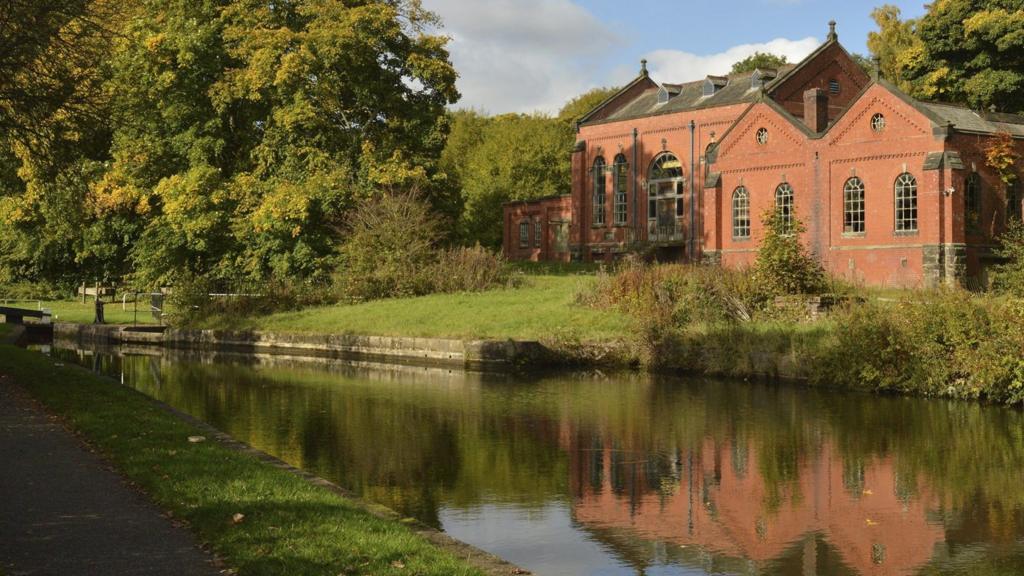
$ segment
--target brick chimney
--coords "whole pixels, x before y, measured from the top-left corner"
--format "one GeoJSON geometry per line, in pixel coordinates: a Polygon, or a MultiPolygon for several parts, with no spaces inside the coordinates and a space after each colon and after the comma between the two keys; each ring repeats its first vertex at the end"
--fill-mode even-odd
{"type": "Polygon", "coordinates": [[[828,95],[821,89],[815,88],[806,91],[804,94],[804,122],[811,130],[817,133],[824,132],[828,125],[828,95]]]}

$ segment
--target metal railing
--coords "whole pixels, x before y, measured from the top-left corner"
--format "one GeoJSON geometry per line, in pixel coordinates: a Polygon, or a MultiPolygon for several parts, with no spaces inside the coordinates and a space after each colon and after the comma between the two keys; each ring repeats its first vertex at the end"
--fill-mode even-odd
{"type": "Polygon", "coordinates": [[[686,240],[683,228],[678,219],[674,219],[670,222],[662,220],[653,221],[648,221],[648,241],[653,242],[683,242],[686,240]]]}

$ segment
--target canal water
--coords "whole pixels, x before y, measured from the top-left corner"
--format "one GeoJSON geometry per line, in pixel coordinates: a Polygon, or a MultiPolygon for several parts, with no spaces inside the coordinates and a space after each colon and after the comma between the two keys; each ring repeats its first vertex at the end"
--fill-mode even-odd
{"type": "Polygon", "coordinates": [[[679,575],[683,574],[872,575],[893,574],[1024,575],[1024,413],[969,403],[881,397],[726,381],[592,373],[530,378],[479,374],[439,369],[260,356],[169,356],[159,351],[132,355],[54,348],[54,357],[81,363],[197,417],[243,441],[356,492],[542,575],[679,575]]]}

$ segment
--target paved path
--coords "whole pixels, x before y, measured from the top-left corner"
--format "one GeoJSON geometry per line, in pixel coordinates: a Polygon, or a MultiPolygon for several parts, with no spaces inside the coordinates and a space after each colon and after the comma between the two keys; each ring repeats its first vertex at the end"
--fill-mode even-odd
{"type": "Polygon", "coordinates": [[[184,529],[176,526],[143,496],[128,486],[95,455],[85,450],[76,439],[38,410],[22,391],[0,378],[0,571],[7,576],[47,575],[62,576],[130,575],[161,576],[212,576],[220,574],[209,555],[200,550],[191,535],[184,529]]]}

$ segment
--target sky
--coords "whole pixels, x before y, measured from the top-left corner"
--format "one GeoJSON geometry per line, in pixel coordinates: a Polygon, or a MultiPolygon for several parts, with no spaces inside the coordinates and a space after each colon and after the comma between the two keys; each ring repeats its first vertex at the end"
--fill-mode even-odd
{"type": "Polygon", "coordinates": [[[454,64],[460,75],[458,86],[463,98],[455,107],[476,109],[487,113],[530,112],[554,113],[571,98],[597,87],[622,86],[638,76],[640,59],[646,59],[654,81],[677,83],[728,72],[733,63],[761,50],[786,55],[792,63],[800,60],[825,41],[829,20],[835,19],[840,42],[850,51],[867,54],[867,33],[876,28],[869,15],[874,7],[888,2],[901,8],[904,18],[923,15],[925,0],[674,0],[423,0],[423,5],[441,17],[454,64]]]}

